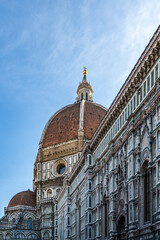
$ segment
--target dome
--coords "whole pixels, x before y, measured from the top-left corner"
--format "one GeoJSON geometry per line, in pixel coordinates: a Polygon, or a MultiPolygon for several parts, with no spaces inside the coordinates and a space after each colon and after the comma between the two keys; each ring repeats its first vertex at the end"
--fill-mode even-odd
{"type": "Polygon", "coordinates": [[[11,199],[8,205],[8,207],[12,207],[20,205],[29,206],[35,207],[36,205],[36,197],[35,193],[29,190],[28,191],[24,191],[17,194],[11,199]]]}
{"type": "Polygon", "coordinates": [[[83,126],[84,136],[85,139],[91,139],[91,138],[107,111],[107,109],[100,105],[88,101],[84,101],[83,106],[82,108],[81,102],[78,102],[63,108],[54,114],[50,119],[46,125],[42,134],[40,144],[41,142],[43,147],[47,147],[66,142],[73,140],[78,138],[78,133],[80,126],[82,120],[83,122],[83,126]],[[82,119],[82,114],[83,116],[83,121],[82,119]]]}

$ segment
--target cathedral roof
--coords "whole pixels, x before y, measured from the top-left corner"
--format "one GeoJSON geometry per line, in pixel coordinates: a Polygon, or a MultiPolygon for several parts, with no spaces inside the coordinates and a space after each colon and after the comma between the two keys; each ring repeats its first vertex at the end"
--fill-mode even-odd
{"type": "Polygon", "coordinates": [[[83,110],[81,111],[81,102],[78,102],[63,108],[54,114],[50,119],[46,125],[42,134],[40,144],[41,142],[43,147],[48,147],[53,145],[62,143],[70,141],[78,138],[78,131],[80,127],[80,116],[82,112],[83,116],[83,122],[84,138],[86,139],[90,139],[100,123],[107,111],[107,109],[100,105],[88,101],[84,101],[83,110]]]}
{"type": "MultiPolygon", "coordinates": [[[[50,147],[55,145],[59,147],[59,144],[65,144],[73,141],[74,140],[78,140],[78,147],[79,151],[82,146],[85,139],[91,139],[98,126],[104,117],[107,111],[106,108],[93,102],[93,96],[92,98],[93,91],[91,86],[87,79],[87,70],[84,66],[83,74],[83,78],[81,82],[78,87],[77,93],[78,95],[75,103],[67,106],[63,108],[58,111],[50,118],[45,127],[42,134],[40,142],[40,146],[44,148],[50,147]]],[[[74,149],[77,149],[77,146],[74,146],[74,149]]],[[[57,150],[62,152],[62,149],[57,150]]],[[[67,149],[64,149],[66,153],[67,149]]],[[[73,145],[72,148],[73,150],[73,145]]]]}
{"type": "Polygon", "coordinates": [[[35,193],[29,190],[28,191],[24,191],[17,194],[11,199],[8,205],[8,207],[12,207],[20,205],[30,206],[35,207],[36,205],[36,197],[35,193]]]}

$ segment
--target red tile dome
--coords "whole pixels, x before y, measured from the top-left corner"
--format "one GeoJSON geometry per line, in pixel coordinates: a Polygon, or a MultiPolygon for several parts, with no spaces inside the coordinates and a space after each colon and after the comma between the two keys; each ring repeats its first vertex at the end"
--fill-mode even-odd
{"type": "MultiPolygon", "coordinates": [[[[78,102],[63,108],[54,114],[50,119],[46,125],[42,134],[41,141],[43,147],[47,147],[51,146],[76,139],[78,138],[78,133],[80,118],[80,102],[78,102]]],[[[87,139],[91,139],[91,138],[107,111],[107,109],[100,105],[93,103],[94,102],[85,101],[84,106],[84,138],[87,139]]]]}
{"type": "Polygon", "coordinates": [[[12,207],[20,205],[29,206],[35,207],[36,205],[36,197],[35,193],[29,190],[28,191],[24,191],[17,194],[11,199],[8,205],[8,207],[12,207]]]}

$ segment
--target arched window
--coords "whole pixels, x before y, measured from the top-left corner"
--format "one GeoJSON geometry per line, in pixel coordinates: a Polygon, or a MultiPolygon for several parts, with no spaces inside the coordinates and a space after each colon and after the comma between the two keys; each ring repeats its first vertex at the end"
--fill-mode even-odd
{"type": "Polygon", "coordinates": [[[56,188],[56,195],[58,195],[60,191],[59,187],[57,190],[56,188]]]}
{"type": "Polygon", "coordinates": [[[45,232],[43,236],[44,239],[49,239],[49,233],[47,232],[45,232]]]}
{"type": "Polygon", "coordinates": [[[86,93],[86,99],[88,102],[88,93],[86,93]]]}
{"type": "Polygon", "coordinates": [[[88,222],[89,221],[90,224],[92,221],[92,213],[89,213],[88,217],[89,216],[88,222]]]}
{"type": "Polygon", "coordinates": [[[33,229],[33,222],[31,218],[29,218],[27,222],[27,227],[29,230],[33,229]]]}
{"type": "Polygon", "coordinates": [[[28,239],[38,239],[37,235],[35,234],[30,234],[28,237],[28,239]]]}
{"type": "Polygon", "coordinates": [[[125,234],[125,217],[122,215],[119,219],[117,226],[117,231],[122,237],[122,234],[125,234]]]}
{"type": "Polygon", "coordinates": [[[70,217],[68,217],[68,219],[67,224],[70,225],[70,217]]]}
{"type": "Polygon", "coordinates": [[[25,237],[23,233],[18,233],[16,236],[17,239],[24,239],[25,237]]]}
{"type": "Polygon", "coordinates": [[[92,207],[92,198],[93,197],[89,196],[89,207],[92,207]]]}
{"type": "Polygon", "coordinates": [[[48,199],[49,198],[52,197],[52,190],[50,189],[48,189],[47,194],[48,199]]]}
{"type": "Polygon", "coordinates": [[[81,100],[83,100],[83,93],[81,93],[81,100]]]}
{"type": "Polygon", "coordinates": [[[92,238],[92,230],[93,229],[89,228],[89,239],[92,238]]]}
{"type": "Polygon", "coordinates": [[[93,183],[89,182],[89,190],[92,190],[92,184],[93,183]]]}
{"type": "Polygon", "coordinates": [[[7,232],[6,239],[11,239],[11,235],[12,234],[8,233],[7,232]]]}
{"type": "Polygon", "coordinates": [[[68,213],[70,212],[70,208],[69,205],[67,209],[68,213]]]}

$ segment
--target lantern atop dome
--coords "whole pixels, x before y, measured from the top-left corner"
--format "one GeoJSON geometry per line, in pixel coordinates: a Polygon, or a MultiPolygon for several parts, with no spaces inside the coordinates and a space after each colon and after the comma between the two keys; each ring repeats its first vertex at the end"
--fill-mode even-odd
{"type": "Polygon", "coordinates": [[[93,91],[91,86],[87,79],[87,70],[85,66],[83,72],[83,78],[81,83],[80,81],[80,83],[77,90],[78,97],[76,99],[77,102],[80,101],[84,100],[89,101],[93,102],[91,101],[93,101],[93,96],[92,98],[93,91]]]}

